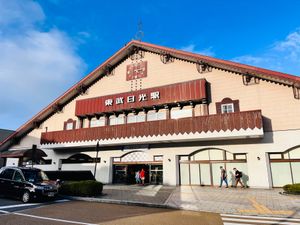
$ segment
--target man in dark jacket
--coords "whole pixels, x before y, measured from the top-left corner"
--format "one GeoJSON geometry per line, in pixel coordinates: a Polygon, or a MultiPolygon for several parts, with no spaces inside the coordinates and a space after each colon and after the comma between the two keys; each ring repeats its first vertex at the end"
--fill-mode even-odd
{"type": "Polygon", "coordinates": [[[235,187],[237,187],[238,183],[240,183],[243,189],[245,187],[243,183],[241,182],[242,172],[238,170],[235,168],[232,169],[235,171],[235,187]]]}

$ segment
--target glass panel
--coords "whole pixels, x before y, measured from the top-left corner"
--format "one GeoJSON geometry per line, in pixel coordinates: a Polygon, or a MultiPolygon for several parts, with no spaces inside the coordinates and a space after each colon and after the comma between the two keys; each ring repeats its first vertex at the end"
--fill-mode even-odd
{"type": "Polygon", "coordinates": [[[188,108],[190,109],[173,110],[171,110],[171,119],[176,119],[181,118],[192,117],[192,108],[188,108]]]}
{"type": "Polygon", "coordinates": [[[288,153],[284,153],[283,156],[284,159],[289,159],[289,153],[287,152],[288,153]]]}
{"type": "Polygon", "coordinates": [[[109,121],[109,125],[116,125],[116,120],[115,116],[110,116],[109,121]]]}
{"type": "Polygon", "coordinates": [[[190,164],[180,164],[180,177],[181,185],[188,185],[190,184],[189,179],[190,181],[189,165],[190,164]]]}
{"type": "Polygon", "coordinates": [[[199,164],[190,164],[190,171],[191,181],[191,185],[200,185],[200,177],[199,164]]]}
{"type": "Polygon", "coordinates": [[[71,123],[67,123],[66,126],[66,130],[72,130],[73,128],[73,122],[69,122],[71,123]]]}
{"type": "Polygon", "coordinates": [[[99,126],[105,126],[105,117],[101,117],[99,120],[99,126]]]}
{"type": "Polygon", "coordinates": [[[225,168],[225,164],[223,163],[213,163],[211,164],[212,166],[213,185],[215,186],[218,186],[220,183],[220,176],[221,170],[220,172],[220,167],[221,165],[224,169],[225,168]]]}
{"type": "Polygon", "coordinates": [[[291,164],[293,175],[293,179],[294,183],[300,183],[300,162],[292,162],[291,164]]]}
{"type": "Polygon", "coordinates": [[[221,112],[224,113],[229,113],[234,112],[234,108],[233,103],[229,103],[231,104],[222,104],[221,107],[221,112]]]}
{"type": "Polygon", "coordinates": [[[130,114],[132,115],[128,115],[127,118],[127,123],[135,123],[136,121],[136,115],[130,114]]]}
{"type": "Polygon", "coordinates": [[[123,115],[119,115],[116,119],[116,124],[124,124],[125,122],[125,116],[123,115]]]}
{"type": "Polygon", "coordinates": [[[147,121],[153,121],[157,120],[157,115],[155,111],[149,111],[147,114],[147,121]]]}
{"type": "Polygon", "coordinates": [[[124,183],[128,180],[126,179],[127,177],[127,166],[114,166],[113,181],[113,183],[124,183]]]}
{"type": "Polygon", "coordinates": [[[150,183],[152,184],[156,184],[156,185],[164,183],[163,182],[163,171],[157,171],[151,170],[150,173],[150,183]]]}
{"type": "Polygon", "coordinates": [[[211,150],[209,151],[210,159],[211,160],[224,160],[224,151],[222,150],[211,150]]]}
{"type": "Polygon", "coordinates": [[[167,112],[166,110],[159,110],[157,113],[157,120],[165,120],[167,117],[166,111],[167,112]]]}
{"type": "Polygon", "coordinates": [[[163,156],[161,155],[157,156],[154,156],[154,161],[162,161],[163,160],[163,156]]]}
{"type": "Polygon", "coordinates": [[[243,175],[241,179],[244,185],[250,186],[249,185],[249,179],[247,167],[247,163],[226,163],[227,177],[229,186],[231,186],[235,185],[235,171],[234,173],[233,168],[237,168],[237,170],[241,171],[243,175]]]}
{"type": "Polygon", "coordinates": [[[163,166],[161,165],[151,165],[151,170],[158,171],[159,170],[163,170],[163,166]]]}
{"type": "Polygon", "coordinates": [[[211,185],[211,178],[210,165],[208,164],[200,164],[200,169],[201,181],[201,185],[211,185]]]}
{"type": "Polygon", "coordinates": [[[271,169],[273,181],[273,186],[276,187],[281,187],[287,184],[291,184],[292,182],[290,166],[288,162],[277,163],[277,162],[275,163],[271,163],[271,169]]]}
{"type": "Polygon", "coordinates": [[[180,156],[180,160],[189,160],[188,156],[180,156]]]}
{"type": "Polygon", "coordinates": [[[289,152],[290,158],[291,159],[300,159],[300,148],[296,148],[298,149],[295,149],[289,152]]]}
{"type": "Polygon", "coordinates": [[[17,171],[16,171],[14,175],[14,180],[20,182],[22,182],[24,180],[22,175],[17,171]]]}
{"type": "Polygon", "coordinates": [[[143,113],[139,113],[136,118],[136,122],[144,122],[146,119],[146,115],[143,113]]]}
{"type": "Polygon", "coordinates": [[[195,160],[209,160],[209,151],[207,150],[203,150],[205,151],[201,151],[197,153],[192,157],[194,161],[195,160]]]}
{"type": "Polygon", "coordinates": [[[93,118],[90,123],[90,127],[96,127],[100,126],[100,121],[95,118],[93,118]]]}
{"type": "Polygon", "coordinates": [[[246,154],[235,154],[235,159],[246,159],[246,154]]]}
{"type": "Polygon", "coordinates": [[[228,152],[226,152],[226,159],[229,160],[233,160],[233,154],[228,152]]]}
{"type": "Polygon", "coordinates": [[[282,154],[280,153],[271,153],[269,154],[270,158],[271,159],[282,159],[282,154]]]}

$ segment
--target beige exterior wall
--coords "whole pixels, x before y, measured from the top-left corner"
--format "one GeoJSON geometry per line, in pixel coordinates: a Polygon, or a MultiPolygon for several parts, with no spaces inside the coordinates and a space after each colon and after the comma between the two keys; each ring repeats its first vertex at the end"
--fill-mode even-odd
{"type": "MultiPolygon", "coordinates": [[[[300,129],[300,118],[298,114],[300,110],[300,101],[293,98],[292,89],[285,86],[263,81],[255,85],[244,86],[242,80],[242,76],[219,70],[213,69],[212,72],[201,74],[197,72],[195,64],[190,63],[176,59],[173,63],[163,64],[160,60],[159,54],[145,53],[145,59],[148,63],[148,76],[142,79],[141,86],[142,89],[148,88],[197,79],[204,78],[211,84],[211,93],[212,101],[209,107],[209,114],[216,114],[216,108],[215,103],[220,102],[223,98],[228,97],[234,100],[238,99],[240,102],[240,110],[243,111],[261,109],[264,117],[266,117],[266,121],[271,120],[271,122],[265,124],[265,130],[281,130],[300,129]]],[[[137,81],[126,81],[126,66],[132,62],[129,58],[114,69],[114,75],[104,77],[88,89],[87,94],[79,96],[63,108],[63,111],[54,115],[43,123],[41,128],[33,130],[26,137],[22,139],[20,145],[12,147],[14,148],[30,146],[33,143],[38,144],[42,132],[46,130],[51,131],[63,130],[64,121],[70,118],[77,120],[75,116],[75,108],[76,100],[102,96],[130,91],[131,83],[137,81]]]]}
{"type": "MultiPolygon", "coordinates": [[[[250,181],[249,186],[256,187],[266,188],[271,186],[271,180],[267,152],[282,152],[288,149],[296,146],[300,146],[300,118],[298,115],[300,111],[300,100],[294,99],[292,89],[285,86],[263,81],[255,85],[244,86],[242,80],[242,76],[224,71],[213,69],[212,72],[201,74],[197,72],[195,64],[175,59],[174,63],[164,64],[160,61],[159,55],[146,52],[144,60],[148,60],[148,76],[142,80],[140,88],[140,81],[138,81],[138,89],[143,89],[148,88],[203,78],[205,78],[211,85],[211,102],[209,106],[209,114],[216,114],[216,108],[215,103],[222,101],[222,99],[228,97],[234,100],[239,100],[240,107],[240,111],[261,109],[266,122],[265,129],[269,131],[272,127],[273,132],[267,132],[263,139],[225,142],[218,141],[218,145],[212,142],[204,142],[195,147],[179,147],[155,149],[148,150],[151,155],[164,155],[163,163],[164,169],[163,178],[166,185],[179,185],[178,155],[189,154],[199,149],[211,147],[223,149],[233,153],[247,153],[247,164],[250,181]]],[[[129,92],[131,87],[131,81],[126,81],[126,66],[132,62],[128,59],[115,68],[114,75],[104,77],[89,88],[86,94],[79,96],[63,108],[63,111],[54,115],[45,121],[39,129],[35,129],[22,139],[19,145],[12,146],[11,149],[19,149],[30,147],[34,144],[39,145],[41,135],[46,129],[50,132],[52,131],[63,130],[64,121],[66,121],[70,118],[77,120],[75,116],[75,108],[76,100],[108,95],[125,92],[129,92]]],[[[101,161],[98,166],[97,173],[97,179],[105,183],[112,183],[112,157],[119,157],[125,152],[119,151],[107,151],[100,153],[101,161]]],[[[66,158],[72,155],[72,151],[63,154],[45,148],[45,151],[53,161],[52,165],[41,166],[41,168],[52,170],[59,168],[59,159],[66,158]]],[[[201,115],[203,110],[197,105],[195,115],[201,115]]],[[[82,165],[81,169],[94,169],[89,165],[82,165]]],[[[71,165],[65,165],[64,169],[77,169],[71,165]]],[[[88,153],[92,158],[94,153],[88,153]]],[[[9,163],[16,163],[10,159],[9,163]]],[[[134,85],[136,81],[132,81],[134,85]]]]}

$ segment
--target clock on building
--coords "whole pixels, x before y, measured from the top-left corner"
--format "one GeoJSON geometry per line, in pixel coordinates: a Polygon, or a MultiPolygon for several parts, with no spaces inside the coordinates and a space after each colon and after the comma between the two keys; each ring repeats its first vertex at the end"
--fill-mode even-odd
{"type": "Polygon", "coordinates": [[[135,62],[129,65],[127,65],[126,76],[127,74],[126,79],[128,81],[142,78],[147,77],[147,61],[138,61],[140,62],[135,62]]]}

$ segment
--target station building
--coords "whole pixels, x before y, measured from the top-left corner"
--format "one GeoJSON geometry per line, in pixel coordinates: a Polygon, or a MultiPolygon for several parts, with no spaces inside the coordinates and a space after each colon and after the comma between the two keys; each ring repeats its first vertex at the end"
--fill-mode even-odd
{"type": "Polygon", "coordinates": [[[152,184],[177,185],[219,185],[220,173],[220,165],[227,169],[229,183],[233,182],[233,167],[243,172],[243,182],[251,187],[262,188],[280,187],[289,183],[300,183],[300,77],[255,67],[137,41],[131,41],[88,75],[64,93],[3,141],[0,147],[1,155],[5,165],[25,165],[33,163],[44,170],[91,170],[95,175],[96,179],[104,183],[134,183],[134,172],[144,168],[146,172],[146,182],[152,184]],[[34,153],[39,155],[38,160],[32,153],[32,146],[37,146],[34,153]]]}

